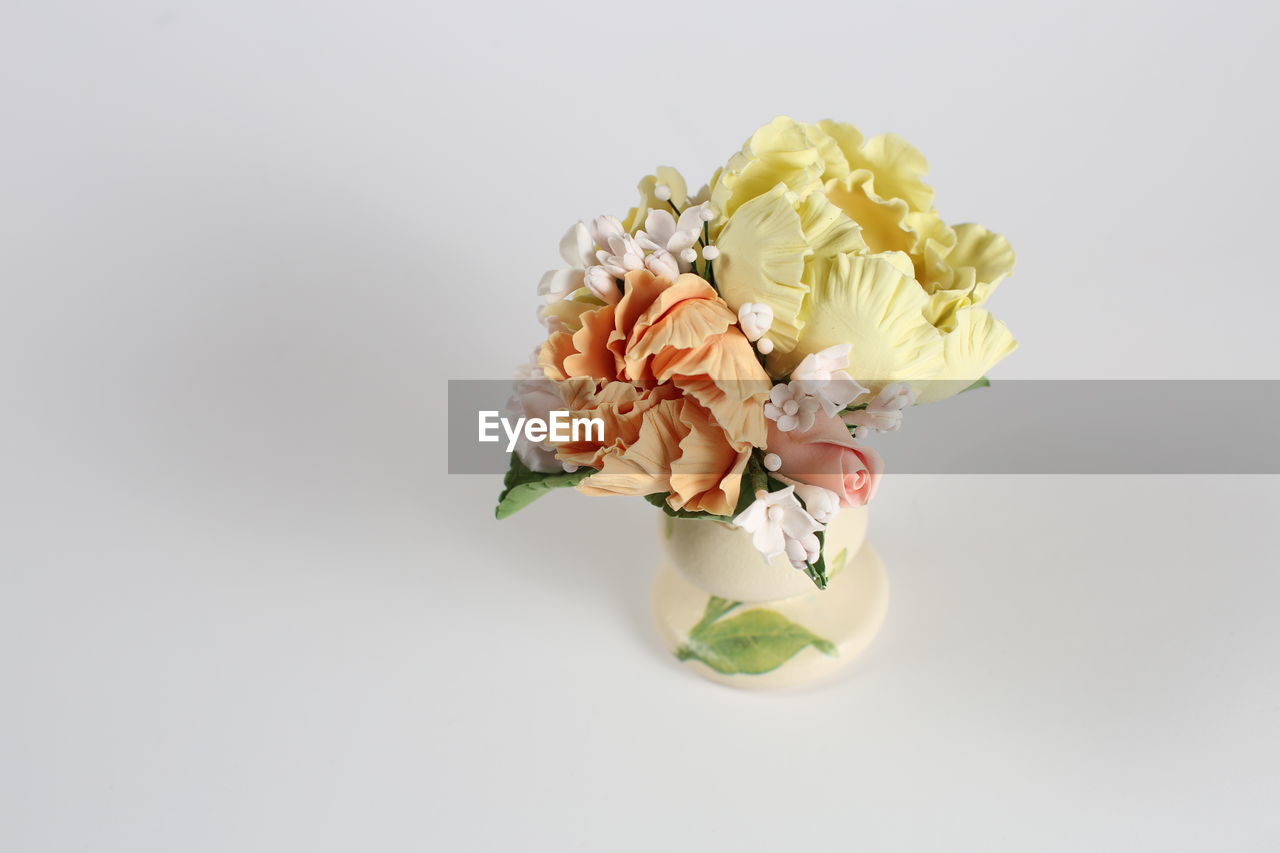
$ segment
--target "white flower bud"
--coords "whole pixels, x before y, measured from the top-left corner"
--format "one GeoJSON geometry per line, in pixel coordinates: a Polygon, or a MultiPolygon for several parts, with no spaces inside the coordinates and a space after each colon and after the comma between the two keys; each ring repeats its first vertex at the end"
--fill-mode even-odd
{"type": "Polygon", "coordinates": [[[654,187],[654,196],[661,201],[669,201],[672,197],[672,192],[669,186],[663,184],[659,184],[654,187]]]}
{"type": "Polygon", "coordinates": [[[679,265],[674,256],[665,250],[660,249],[645,257],[645,265],[648,270],[655,275],[673,281],[680,275],[679,265]]]}
{"type": "Polygon", "coordinates": [[[596,296],[609,304],[615,304],[620,298],[620,293],[614,275],[602,265],[596,265],[591,267],[586,271],[584,283],[587,288],[596,296]]]}
{"type": "Polygon", "coordinates": [[[785,540],[785,550],[788,558],[796,569],[803,570],[809,565],[816,562],[820,555],[821,546],[816,536],[812,532],[799,537],[794,537],[787,536],[785,540]]]}
{"type": "Polygon", "coordinates": [[[834,492],[821,487],[800,483],[795,483],[795,494],[803,503],[807,512],[818,522],[825,525],[830,523],[834,519],[840,508],[840,497],[834,492]]]}
{"type": "Polygon", "coordinates": [[[739,324],[745,336],[751,341],[757,341],[765,335],[771,327],[774,317],[773,309],[766,303],[752,303],[748,302],[741,305],[738,312],[739,324]]]}

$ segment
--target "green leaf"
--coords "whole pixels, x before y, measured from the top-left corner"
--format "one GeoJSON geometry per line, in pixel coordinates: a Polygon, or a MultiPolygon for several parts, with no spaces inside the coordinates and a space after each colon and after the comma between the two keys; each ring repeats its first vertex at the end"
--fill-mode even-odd
{"type": "Polygon", "coordinates": [[[508,517],[549,491],[558,488],[573,486],[595,471],[589,468],[582,468],[572,473],[545,473],[532,471],[513,453],[511,457],[511,465],[504,479],[504,488],[499,497],[495,513],[495,518],[502,519],[508,517]]]}
{"type": "Polygon", "coordinates": [[[970,385],[963,389],[960,393],[990,386],[991,384],[990,380],[985,376],[983,376],[970,385]]]}
{"type": "MultiPolygon", "coordinates": [[[[772,610],[756,609],[719,621],[707,622],[706,616],[690,634],[686,644],[677,649],[676,655],[679,660],[697,659],[721,674],[760,674],[772,671],[788,661],[803,649],[811,645],[824,654],[832,656],[837,654],[836,646],[772,610]]],[[[708,602],[708,616],[712,611],[712,602],[708,602]]]]}
{"type": "Polygon", "coordinates": [[[818,559],[814,563],[806,565],[804,572],[811,579],[819,590],[825,590],[829,582],[825,556],[825,529],[815,533],[819,543],[818,559]]]}
{"type": "Polygon", "coordinates": [[[691,519],[706,519],[728,523],[732,522],[732,517],[718,515],[702,511],[689,511],[682,509],[674,509],[667,502],[667,493],[654,493],[643,497],[647,502],[663,510],[666,515],[672,518],[691,519]]]}
{"type": "Polygon", "coordinates": [[[738,601],[734,601],[711,595],[708,600],[702,619],[691,630],[691,634],[696,634],[703,630],[708,625],[742,604],[738,601]]]}

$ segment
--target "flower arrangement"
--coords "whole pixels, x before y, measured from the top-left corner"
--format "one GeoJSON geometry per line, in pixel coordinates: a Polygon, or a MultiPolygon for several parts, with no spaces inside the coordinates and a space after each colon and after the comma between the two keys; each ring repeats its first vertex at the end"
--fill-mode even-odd
{"type": "Polygon", "coordinates": [[[823,531],[842,507],[865,505],[875,494],[884,463],[864,441],[869,434],[896,430],[910,406],[941,400],[985,382],[985,373],[1017,346],[1008,329],[982,306],[1015,265],[1008,240],[976,224],[947,225],[935,209],[924,156],[892,133],[865,139],[852,125],[827,121],[812,124],[781,117],[758,129],[700,191],[691,194],[681,174],[666,166],[639,181],[640,203],[622,220],[607,215],[572,226],[559,245],[566,267],[546,273],[538,287],[548,336],[536,349],[511,402],[520,414],[538,418],[560,409],[604,423],[603,434],[561,442],[521,440],[515,449],[496,513],[503,518],[551,488],[573,486],[586,495],[640,495],[673,517],[706,519],[744,528],[765,560],[783,554],[822,589],[829,579],[823,555],[823,531]]]}

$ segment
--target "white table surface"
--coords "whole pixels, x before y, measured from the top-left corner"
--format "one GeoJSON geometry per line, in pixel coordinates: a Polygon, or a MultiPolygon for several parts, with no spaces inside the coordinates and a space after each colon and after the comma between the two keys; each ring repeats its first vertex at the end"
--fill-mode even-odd
{"type": "MultiPolygon", "coordinates": [[[[533,287],[570,221],[630,206],[634,181],[660,161],[706,175],[759,124],[782,112],[901,132],[930,156],[942,214],[1008,233],[1021,264],[991,305],[1024,343],[994,378],[1277,378],[1274,200],[1277,195],[1274,18],[1255,4],[1228,2],[1175,10],[1153,2],[1050,11],[1021,4],[809,4],[787,21],[778,7],[585,4],[558,14],[492,5],[37,3],[0,9],[0,392],[0,848],[6,851],[557,850],[1264,851],[1280,845],[1280,594],[1277,477],[889,477],[873,509],[872,532],[893,584],[888,622],[870,652],[831,683],[780,694],[737,693],[691,677],[657,647],[646,598],[658,551],[650,506],[557,493],[499,525],[490,515],[498,478],[446,476],[444,380],[504,376],[536,340],[533,287]]],[[[1229,440],[1230,402],[1189,401],[1187,453],[1229,440]]]]}

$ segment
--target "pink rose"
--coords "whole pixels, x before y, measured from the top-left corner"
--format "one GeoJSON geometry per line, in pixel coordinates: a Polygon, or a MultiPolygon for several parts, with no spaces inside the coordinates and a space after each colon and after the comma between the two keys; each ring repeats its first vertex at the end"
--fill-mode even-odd
{"type": "Polygon", "coordinates": [[[778,473],[791,480],[827,489],[835,493],[844,507],[865,505],[873,497],[883,470],[883,461],[873,449],[859,445],[850,435],[841,418],[819,412],[813,426],[807,431],[780,431],[774,421],[768,421],[767,450],[781,458],[781,467],[778,473]]]}

